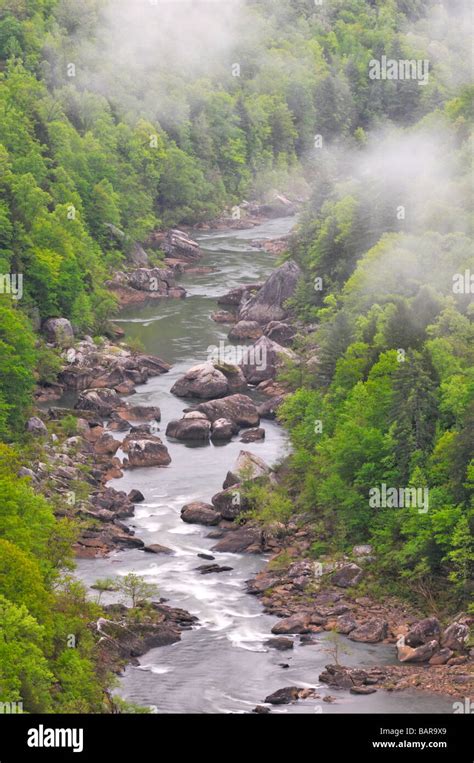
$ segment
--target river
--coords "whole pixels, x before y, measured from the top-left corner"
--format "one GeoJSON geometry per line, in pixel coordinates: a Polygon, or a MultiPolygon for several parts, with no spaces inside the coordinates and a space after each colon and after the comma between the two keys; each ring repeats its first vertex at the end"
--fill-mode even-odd
{"type": "MultiPolygon", "coordinates": [[[[316,645],[301,646],[297,637],[292,652],[269,649],[264,644],[277,617],[265,615],[258,599],[245,593],[245,581],[265,565],[265,557],[241,554],[217,554],[216,562],[231,566],[233,571],[202,576],[194,569],[203,562],[196,554],[209,551],[215,541],[207,538],[209,528],[183,523],[179,515],[183,505],[193,500],[208,501],[220,488],[240,449],[249,449],[272,465],[287,454],[289,447],[285,431],[273,422],[265,420],[266,440],[243,446],[237,437],[226,445],[193,446],[165,440],[164,431],[169,420],[180,418],[187,403],[169,393],[174,381],[190,367],[207,359],[207,347],[227,338],[229,327],[210,320],[218,297],[237,285],[266,278],[275,266],[275,256],[253,247],[250,241],[281,236],[290,230],[295,218],[279,218],[249,230],[204,232],[196,236],[205,254],[199,264],[216,268],[208,274],[187,274],[180,281],[189,294],[185,300],[162,300],[123,311],[119,319],[128,339],[139,338],[147,351],[173,364],[171,371],[138,388],[132,404],[160,405],[162,415],[161,434],[173,459],[169,467],[133,469],[108,484],[120,490],[140,489],[146,501],[138,505],[129,524],[146,544],[157,543],[173,548],[174,555],[154,555],[135,550],[118,551],[105,559],[78,560],[77,574],[89,587],[96,579],[135,572],[158,586],[159,593],[172,606],[182,607],[200,618],[197,628],[183,632],[181,642],[152,650],[140,659],[140,665],[127,667],[120,681],[120,694],[127,700],[152,707],[158,713],[247,713],[269,694],[287,685],[319,686],[321,698],[273,708],[272,713],[303,713],[452,712],[452,699],[414,691],[377,693],[366,696],[356,696],[320,685],[317,678],[326,663],[334,661],[324,649],[326,634],[316,637],[316,645]],[[327,693],[337,698],[333,704],[321,701],[327,693]]],[[[350,653],[343,658],[344,664],[366,666],[395,662],[393,646],[347,642],[350,653]]],[[[104,594],[102,603],[115,601],[115,594],[104,594]]]]}

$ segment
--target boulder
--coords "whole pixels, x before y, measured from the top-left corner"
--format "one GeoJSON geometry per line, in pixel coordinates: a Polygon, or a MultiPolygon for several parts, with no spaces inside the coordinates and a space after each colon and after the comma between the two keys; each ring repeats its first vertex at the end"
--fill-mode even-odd
{"type": "Polygon", "coordinates": [[[280,637],[278,638],[271,638],[264,642],[268,647],[276,649],[280,651],[289,650],[294,648],[294,644],[293,640],[289,638],[280,637]]]}
{"type": "Polygon", "coordinates": [[[374,693],[377,691],[373,686],[357,685],[350,687],[350,692],[351,694],[360,695],[366,695],[374,693]]]}
{"type": "Polygon", "coordinates": [[[336,632],[345,635],[347,635],[356,629],[357,625],[356,621],[350,613],[346,613],[337,617],[335,627],[336,632]]]}
{"type": "Polygon", "coordinates": [[[234,486],[219,492],[212,497],[211,501],[216,510],[221,514],[222,518],[226,519],[230,521],[234,520],[241,512],[246,510],[248,506],[245,500],[236,486],[234,486]]]}
{"type": "Polygon", "coordinates": [[[210,564],[204,564],[197,567],[196,570],[200,572],[202,575],[215,573],[219,573],[227,571],[231,571],[233,568],[225,565],[221,566],[216,563],[210,564]]]}
{"type": "Polygon", "coordinates": [[[351,689],[354,684],[348,669],[342,666],[336,665],[326,665],[325,669],[319,676],[319,680],[327,684],[332,687],[339,689],[351,689]]]}
{"type": "Polygon", "coordinates": [[[201,257],[202,253],[198,243],[191,239],[187,233],[179,229],[170,229],[164,232],[153,232],[150,242],[150,246],[159,247],[165,252],[167,257],[174,258],[188,262],[193,262],[201,257]]]}
{"type": "Polygon", "coordinates": [[[103,433],[94,443],[94,450],[96,454],[101,455],[114,455],[120,447],[121,445],[120,441],[115,439],[111,434],[107,433],[103,433]]]}
{"type": "Polygon", "coordinates": [[[220,513],[216,511],[212,505],[197,501],[185,505],[181,510],[181,518],[184,522],[193,524],[194,523],[211,526],[217,525],[221,517],[220,513]]]}
{"type": "Polygon", "coordinates": [[[42,420],[38,416],[33,416],[28,419],[26,423],[26,431],[30,434],[34,436],[44,436],[48,434],[48,430],[42,420]]]}
{"type": "Polygon", "coordinates": [[[128,457],[128,466],[133,467],[158,466],[166,466],[171,462],[171,458],[166,447],[158,437],[154,437],[151,439],[140,439],[129,442],[127,453],[128,457]]]}
{"type": "Polygon", "coordinates": [[[249,384],[256,385],[276,377],[277,371],[281,364],[283,357],[291,358],[295,357],[294,353],[290,350],[278,344],[264,335],[252,345],[245,348],[240,365],[245,378],[249,384]]]}
{"type": "Polygon", "coordinates": [[[443,632],[441,640],[442,646],[455,651],[461,651],[465,649],[469,636],[469,628],[467,624],[458,622],[454,622],[446,628],[443,632]]]}
{"type": "Polygon", "coordinates": [[[224,553],[238,553],[247,552],[251,549],[257,551],[261,550],[259,547],[261,535],[260,531],[254,528],[242,527],[228,532],[212,547],[212,551],[224,553]]]}
{"type": "Polygon", "coordinates": [[[62,347],[70,346],[74,338],[74,332],[70,321],[65,318],[49,318],[43,323],[42,330],[45,336],[47,342],[62,347]]]}
{"type": "Polygon", "coordinates": [[[137,242],[133,242],[130,248],[129,256],[132,263],[139,267],[147,267],[149,263],[148,256],[146,252],[141,245],[137,242]]]}
{"type": "Polygon", "coordinates": [[[171,389],[172,394],[182,397],[196,397],[207,400],[222,397],[228,394],[229,390],[226,376],[211,363],[204,363],[193,367],[187,371],[185,375],[178,379],[171,389]]]}
{"type": "Polygon", "coordinates": [[[17,472],[17,476],[20,478],[28,478],[33,480],[37,479],[35,474],[33,470],[29,468],[25,467],[21,467],[17,472]]]}
{"type": "Polygon", "coordinates": [[[257,408],[260,418],[272,420],[276,418],[278,407],[282,403],[284,399],[283,395],[278,395],[260,404],[257,408]]]}
{"type": "Polygon", "coordinates": [[[339,587],[346,588],[358,584],[363,576],[363,570],[358,565],[351,563],[341,567],[334,572],[331,577],[331,582],[339,587]]]}
{"type": "Polygon", "coordinates": [[[137,489],[133,489],[129,492],[128,497],[129,501],[133,503],[139,503],[144,501],[145,499],[143,494],[137,489]]]}
{"type": "Polygon", "coordinates": [[[428,642],[414,648],[413,648],[403,643],[397,643],[397,652],[399,661],[403,663],[410,662],[418,663],[427,662],[432,658],[435,653],[439,651],[439,643],[435,639],[428,642]]]}
{"type": "Polygon", "coordinates": [[[433,639],[439,641],[441,633],[440,623],[436,617],[430,617],[417,622],[410,630],[405,637],[405,644],[411,647],[416,647],[427,643],[433,639]]]}
{"type": "Polygon", "coordinates": [[[439,665],[446,664],[454,654],[452,650],[448,648],[442,648],[439,652],[435,653],[429,660],[429,665],[439,665]]]}
{"type": "Polygon", "coordinates": [[[263,284],[259,283],[255,283],[253,284],[247,284],[231,289],[230,291],[218,298],[217,302],[219,305],[234,306],[239,306],[245,294],[249,295],[258,291],[261,289],[263,284]]]}
{"type": "Polygon", "coordinates": [[[219,311],[214,311],[211,315],[211,319],[217,323],[232,324],[236,322],[236,318],[234,314],[228,311],[221,310],[219,311]]]}
{"type": "Polygon", "coordinates": [[[166,436],[183,441],[208,442],[210,437],[211,424],[206,418],[185,418],[178,420],[170,421],[167,426],[166,431],[166,436]]]}
{"type": "Polygon", "coordinates": [[[137,406],[131,406],[119,411],[119,415],[128,422],[135,421],[153,422],[161,420],[161,412],[159,407],[155,406],[135,405],[137,406]]]}
{"type": "Polygon", "coordinates": [[[232,470],[228,471],[223,485],[224,491],[231,487],[238,485],[242,479],[247,480],[252,480],[268,476],[272,473],[271,468],[260,458],[254,454],[245,450],[241,450],[233,466],[232,470]]]}
{"type": "Polygon", "coordinates": [[[240,442],[245,443],[250,443],[260,441],[265,438],[265,430],[262,428],[256,428],[245,431],[240,439],[240,442]]]}
{"type": "Polygon", "coordinates": [[[367,621],[357,627],[349,633],[349,639],[360,642],[369,643],[376,643],[381,641],[387,636],[388,630],[388,622],[375,618],[367,621]]]}
{"type": "Polygon", "coordinates": [[[296,333],[294,328],[290,324],[278,321],[272,321],[264,328],[264,334],[271,340],[284,347],[291,345],[296,333]]]}
{"type": "Polygon", "coordinates": [[[175,553],[171,548],[158,544],[151,544],[144,547],[143,550],[149,553],[160,554],[171,555],[175,553]]]}
{"type": "Polygon", "coordinates": [[[236,426],[230,420],[223,418],[218,419],[212,423],[211,432],[211,440],[214,442],[228,441],[232,438],[236,431],[236,426]]]}
{"type": "Polygon", "coordinates": [[[261,324],[267,324],[272,321],[280,321],[287,316],[286,301],[293,296],[301,274],[300,267],[293,261],[289,260],[273,272],[255,296],[251,296],[239,309],[239,320],[255,321],[261,324]]]}
{"type": "Polygon", "coordinates": [[[271,632],[275,634],[302,634],[311,632],[309,625],[309,615],[305,614],[302,615],[296,614],[283,619],[278,622],[272,627],[271,632]]]}
{"type": "Polygon", "coordinates": [[[103,388],[99,389],[87,389],[80,393],[74,409],[92,411],[98,415],[104,417],[110,416],[112,412],[118,408],[123,407],[123,402],[115,390],[108,388],[103,388]]]}
{"type": "Polygon", "coordinates": [[[223,398],[202,403],[197,406],[197,411],[204,413],[208,420],[212,422],[220,418],[227,418],[239,427],[253,427],[259,425],[259,415],[256,407],[252,400],[247,396],[242,394],[234,394],[223,398]]]}
{"type": "Polygon", "coordinates": [[[239,321],[233,326],[228,335],[229,339],[234,340],[243,340],[247,339],[256,340],[262,336],[263,332],[261,326],[255,321],[239,321]]]}
{"type": "Polygon", "coordinates": [[[289,704],[298,700],[300,695],[301,689],[300,687],[291,686],[289,687],[285,687],[274,692],[270,695],[265,698],[264,702],[275,705],[285,704],[289,704]]]}

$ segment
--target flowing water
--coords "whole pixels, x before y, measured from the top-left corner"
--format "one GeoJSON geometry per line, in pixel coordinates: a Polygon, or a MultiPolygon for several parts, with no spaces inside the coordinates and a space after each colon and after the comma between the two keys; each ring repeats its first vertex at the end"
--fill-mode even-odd
{"type": "MultiPolygon", "coordinates": [[[[171,371],[138,388],[132,404],[160,405],[162,416],[161,433],[173,460],[167,468],[144,468],[127,471],[122,479],[111,481],[111,486],[128,492],[134,486],[146,496],[129,523],[146,544],[157,543],[173,548],[174,555],[154,555],[136,550],[119,551],[104,559],[78,561],[78,574],[88,586],[98,578],[135,572],[159,586],[159,593],[172,606],[183,607],[200,619],[197,627],[183,633],[181,642],[152,650],[140,659],[140,665],[126,668],[119,691],[125,699],[154,708],[159,713],[209,713],[248,712],[271,692],[288,685],[319,686],[318,676],[326,663],[334,661],[325,650],[326,634],[316,637],[316,645],[301,646],[296,636],[294,651],[279,652],[264,645],[277,618],[264,614],[258,599],[245,593],[245,582],[266,564],[264,557],[240,554],[216,554],[216,562],[231,566],[233,571],[202,576],[194,569],[204,562],[196,554],[209,552],[215,541],[207,538],[208,528],[181,522],[180,507],[193,500],[208,501],[219,489],[241,448],[248,449],[273,465],[289,451],[285,433],[276,423],[265,420],[266,440],[248,445],[239,444],[239,436],[226,445],[191,446],[165,440],[164,431],[169,420],[181,417],[186,402],[170,394],[173,383],[188,368],[207,359],[208,347],[226,339],[229,327],[210,320],[217,298],[236,285],[265,279],[275,266],[275,257],[252,246],[251,240],[273,238],[288,233],[295,218],[282,218],[245,231],[205,232],[198,236],[205,255],[199,264],[216,268],[210,274],[187,274],[179,281],[188,291],[186,300],[163,300],[125,310],[119,318],[128,338],[139,338],[147,350],[173,364],[171,371]]],[[[331,691],[321,684],[320,699],[302,701],[294,705],[275,707],[273,713],[399,712],[452,712],[451,699],[414,692],[391,693],[379,691],[369,696],[354,696],[345,691],[331,691]],[[337,697],[335,703],[322,702],[322,697],[329,694],[337,697]]],[[[344,664],[367,666],[394,662],[394,647],[347,642],[350,652],[343,657],[344,664]]],[[[103,603],[114,601],[114,593],[103,596],[103,603]]]]}

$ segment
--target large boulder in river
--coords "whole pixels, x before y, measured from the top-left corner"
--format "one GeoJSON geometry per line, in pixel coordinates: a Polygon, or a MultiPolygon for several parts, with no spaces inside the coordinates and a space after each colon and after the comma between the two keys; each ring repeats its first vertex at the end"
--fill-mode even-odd
{"type": "Polygon", "coordinates": [[[92,411],[100,416],[107,417],[116,409],[124,407],[123,401],[115,390],[108,388],[101,388],[97,389],[91,389],[85,390],[79,394],[78,399],[74,408],[81,410],[92,411]]]}
{"type": "Polygon", "coordinates": [[[241,302],[245,295],[248,299],[249,295],[253,295],[262,288],[263,284],[259,283],[247,284],[234,288],[227,293],[219,297],[217,301],[219,305],[238,306],[241,302]]]}
{"type": "Polygon", "coordinates": [[[235,366],[217,365],[209,362],[194,366],[186,372],[184,376],[180,377],[172,387],[171,392],[179,397],[195,397],[207,400],[226,396],[234,392],[238,392],[246,389],[247,385],[241,370],[235,366]]]}
{"type": "Polygon", "coordinates": [[[69,320],[65,318],[49,318],[44,323],[42,327],[42,332],[44,333],[47,342],[63,347],[70,346],[74,338],[74,334],[72,326],[69,320]]]}
{"type": "Polygon", "coordinates": [[[210,437],[211,423],[204,417],[185,417],[180,420],[174,420],[169,422],[166,429],[166,436],[183,441],[208,442],[210,437]]]}
{"type": "Polygon", "coordinates": [[[223,519],[226,519],[232,521],[240,515],[240,513],[248,509],[248,504],[237,485],[221,491],[214,495],[211,500],[215,510],[219,512],[223,519]]]}
{"type": "Polygon", "coordinates": [[[253,427],[259,424],[260,418],[256,407],[252,400],[248,396],[241,394],[234,394],[223,398],[202,403],[197,406],[197,411],[204,413],[208,420],[213,422],[220,418],[224,418],[228,419],[240,427],[253,427]]]}
{"type": "Polygon", "coordinates": [[[221,517],[220,513],[216,511],[212,505],[197,501],[185,505],[181,510],[181,518],[184,522],[193,524],[194,523],[211,526],[217,525],[221,517]]]}
{"type": "Polygon", "coordinates": [[[194,261],[200,257],[202,253],[198,243],[189,237],[187,233],[178,229],[170,229],[163,235],[162,242],[162,248],[167,256],[169,257],[187,261],[194,261]]]}
{"type": "Polygon", "coordinates": [[[301,274],[299,266],[293,261],[289,260],[275,270],[255,296],[250,297],[239,309],[239,320],[256,321],[263,325],[273,321],[280,321],[288,315],[285,305],[286,301],[293,296],[301,274]]]}
{"type": "Polygon", "coordinates": [[[133,467],[158,466],[166,466],[171,462],[171,458],[166,447],[159,438],[155,436],[151,437],[129,441],[127,453],[128,457],[128,466],[133,467]]]}
{"type": "Polygon", "coordinates": [[[240,439],[240,442],[245,443],[249,443],[261,441],[265,439],[265,430],[260,427],[258,428],[250,429],[245,431],[240,439]]]}
{"type": "Polygon", "coordinates": [[[183,376],[179,378],[171,388],[171,392],[176,395],[182,397],[197,397],[203,399],[210,399],[222,397],[228,394],[228,385],[227,380],[223,373],[216,369],[212,363],[204,363],[192,367],[183,376]]]}
{"type": "Polygon", "coordinates": [[[274,342],[266,336],[261,336],[255,343],[244,350],[240,366],[248,383],[255,385],[267,380],[275,378],[278,368],[282,363],[284,357],[290,358],[294,358],[295,354],[290,350],[274,342]]]}
{"type": "Polygon", "coordinates": [[[214,442],[228,442],[237,431],[237,426],[227,419],[223,418],[215,420],[212,424],[211,440],[214,442]]]}

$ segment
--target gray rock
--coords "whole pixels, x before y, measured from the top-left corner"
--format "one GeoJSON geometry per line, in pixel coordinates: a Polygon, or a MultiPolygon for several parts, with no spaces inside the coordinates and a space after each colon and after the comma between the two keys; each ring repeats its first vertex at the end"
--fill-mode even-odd
{"type": "Polygon", "coordinates": [[[173,555],[175,552],[171,549],[169,547],[163,546],[159,544],[151,544],[142,548],[146,552],[157,554],[173,555]]]}
{"type": "Polygon", "coordinates": [[[362,578],[363,574],[363,570],[358,565],[351,563],[337,569],[331,576],[331,582],[339,587],[346,588],[358,584],[362,578]]]}
{"type": "Polygon", "coordinates": [[[227,380],[224,374],[220,371],[211,363],[206,363],[194,366],[185,373],[185,375],[178,379],[171,389],[172,394],[182,397],[197,397],[205,400],[223,397],[229,393],[227,380]]]}
{"type": "Polygon", "coordinates": [[[465,648],[469,638],[469,628],[467,624],[458,622],[454,622],[445,629],[442,635],[441,642],[443,647],[446,647],[454,651],[461,651],[465,648]]]}
{"type": "Polygon", "coordinates": [[[265,644],[271,648],[276,649],[280,651],[289,650],[294,648],[294,644],[293,640],[289,638],[280,637],[278,638],[271,638],[266,641],[265,640],[265,644]]]}
{"type": "Polygon", "coordinates": [[[26,423],[26,431],[31,434],[35,436],[44,436],[48,434],[48,430],[42,420],[38,416],[33,416],[28,419],[26,423]]]}
{"type": "Polygon", "coordinates": [[[116,409],[124,406],[122,400],[115,390],[108,388],[101,388],[99,389],[88,389],[80,392],[75,408],[81,410],[92,411],[100,416],[107,417],[116,409]]]}
{"type": "Polygon", "coordinates": [[[233,326],[228,335],[229,339],[234,340],[250,339],[255,340],[259,339],[263,333],[261,326],[255,321],[239,321],[233,326]]]}
{"type": "Polygon", "coordinates": [[[439,649],[439,644],[437,640],[433,640],[414,648],[410,647],[405,644],[397,644],[397,652],[399,661],[403,663],[409,662],[414,663],[428,662],[439,649]]]}
{"type": "Polygon", "coordinates": [[[254,528],[249,528],[243,527],[228,532],[212,547],[212,551],[224,553],[237,553],[248,552],[249,547],[258,547],[260,540],[260,532],[254,528]]]}
{"type": "Polygon", "coordinates": [[[220,513],[216,511],[212,505],[197,501],[185,505],[181,510],[181,518],[184,522],[193,524],[194,523],[210,526],[217,525],[221,517],[220,513]]]}
{"type": "Polygon", "coordinates": [[[265,328],[264,332],[267,337],[280,345],[285,346],[291,345],[295,335],[295,331],[292,326],[286,323],[278,321],[271,321],[265,328]]]}
{"type": "Polygon", "coordinates": [[[211,437],[212,441],[219,441],[223,442],[228,441],[232,438],[238,428],[230,420],[223,418],[218,419],[212,423],[211,432],[211,437]]]}
{"type": "Polygon", "coordinates": [[[74,332],[70,321],[65,318],[48,318],[43,324],[42,331],[46,338],[47,342],[63,347],[69,346],[72,342],[74,338],[74,332]]]}
{"type": "Polygon", "coordinates": [[[302,634],[311,632],[311,628],[309,626],[309,617],[306,613],[302,615],[296,614],[282,619],[272,627],[271,632],[275,634],[302,634]]]}
{"type": "Polygon", "coordinates": [[[381,641],[387,636],[388,630],[388,623],[379,619],[370,619],[365,623],[360,625],[350,632],[348,638],[354,641],[368,643],[376,643],[381,641]]]}
{"type": "Polygon", "coordinates": [[[166,436],[183,441],[208,442],[210,437],[211,424],[207,419],[195,418],[182,418],[184,419],[169,422],[166,429],[166,436]]]}
{"type": "Polygon", "coordinates": [[[418,622],[410,629],[405,638],[405,643],[411,647],[417,647],[423,644],[427,643],[433,639],[439,641],[441,633],[440,623],[436,617],[429,617],[418,622]]]}
{"type": "Polygon", "coordinates": [[[279,321],[287,316],[286,302],[294,293],[301,274],[300,267],[293,261],[289,260],[273,272],[255,296],[249,298],[239,311],[239,319],[244,320],[256,321],[265,325],[271,321],[279,321]]]}
{"type": "Polygon", "coordinates": [[[127,454],[128,456],[128,466],[133,467],[166,466],[172,461],[167,448],[157,436],[151,439],[144,439],[134,440],[129,443],[127,454]]]}
{"type": "Polygon", "coordinates": [[[245,443],[250,443],[260,441],[265,439],[265,430],[262,428],[257,428],[248,430],[243,433],[241,439],[240,437],[240,442],[245,443]]]}
{"type": "Polygon", "coordinates": [[[237,486],[233,486],[231,487],[219,492],[213,496],[211,500],[213,505],[223,518],[231,521],[237,518],[240,513],[248,509],[248,505],[237,486]]]}
{"type": "Polygon", "coordinates": [[[19,477],[25,477],[30,478],[35,480],[36,476],[34,472],[30,469],[26,467],[22,467],[18,470],[17,475],[19,477]]]}
{"type": "Polygon", "coordinates": [[[290,350],[278,344],[265,336],[261,336],[252,346],[246,348],[243,353],[240,365],[245,378],[249,384],[256,385],[262,382],[275,378],[279,367],[281,366],[284,357],[290,358],[294,358],[295,354],[290,350]]]}
{"type": "Polygon", "coordinates": [[[204,413],[208,420],[213,422],[220,418],[227,418],[239,427],[253,427],[259,425],[259,415],[256,407],[252,400],[248,396],[241,394],[234,394],[223,398],[202,403],[197,406],[197,411],[204,413]]]}
{"type": "Polygon", "coordinates": [[[300,687],[285,687],[274,692],[270,695],[265,698],[265,703],[276,705],[285,704],[289,704],[298,700],[300,691],[301,691],[300,687]]]}

